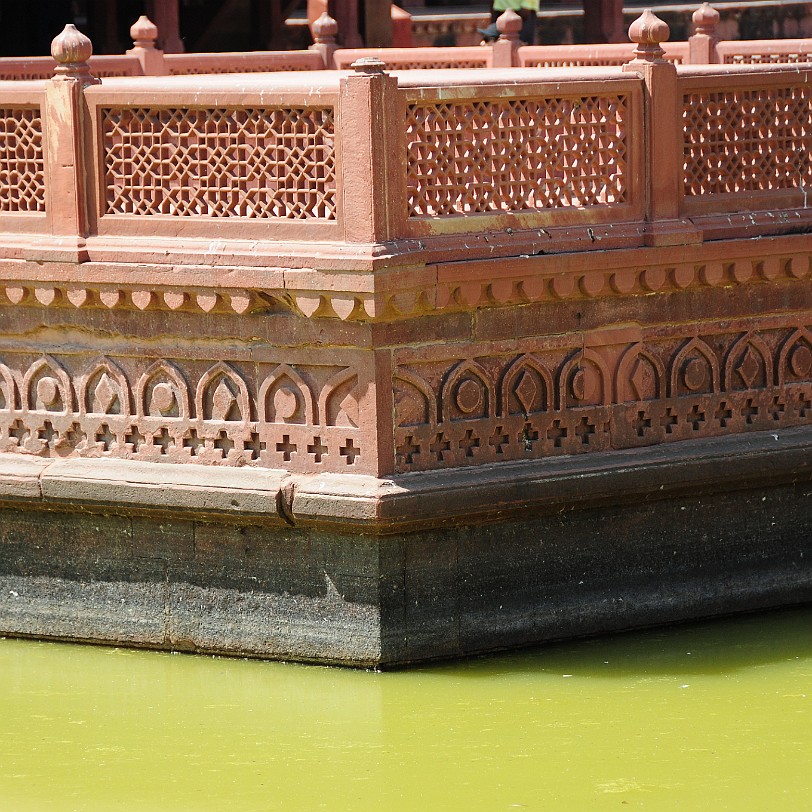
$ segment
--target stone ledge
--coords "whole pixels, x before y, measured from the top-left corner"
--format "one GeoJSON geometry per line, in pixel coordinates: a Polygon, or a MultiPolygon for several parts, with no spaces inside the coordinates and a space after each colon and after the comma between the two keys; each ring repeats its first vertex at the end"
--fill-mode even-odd
{"type": "Polygon", "coordinates": [[[0,502],[24,501],[48,508],[53,506],[186,513],[242,522],[268,521],[301,526],[337,525],[375,534],[495,521],[560,510],[658,499],[682,493],[716,492],[763,484],[812,480],[812,426],[684,442],[623,451],[402,475],[391,478],[339,474],[293,475],[283,470],[178,465],[102,459],[43,459],[8,453],[0,454],[0,502]]]}

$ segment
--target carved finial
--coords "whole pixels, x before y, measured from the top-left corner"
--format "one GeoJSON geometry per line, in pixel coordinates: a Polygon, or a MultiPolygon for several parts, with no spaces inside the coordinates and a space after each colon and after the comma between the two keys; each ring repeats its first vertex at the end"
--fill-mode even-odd
{"type": "Polygon", "coordinates": [[[521,16],[512,9],[507,9],[496,19],[496,27],[500,34],[499,39],[504,41],[519,42],[523,22],[521,16]]]}
{"type": "Polygon", "coordinates": [[[351,67],[358,73],[367,74],[383,74],[387,64],[375,56],[362,57],[352,63],[351,67]]]}
{"type": "Polygon", "coordinates": [[[333,18],[325,11],[312,23],[312,33],[315,44],[330,45],[335,44],[338,31],[338,25],[335,19],[333,18]]]}
{"type": "Polygon", "coordinates": [[[663,58],[664,52],[660,44],[668,40],[670,33],[669,26],[648,8],[631,25],[628,32],[630,40],[637,44],[634,54],[635,59],[647,61],[657,61],[663,58]]]}
{"type": "Polygon", "coordinates": [[[89,72],[87,63],[92,54],[92,44],[89,38],[83,34],[72,24],[67,24],[61,33],[51,42],[51,55],[58,64],[55,73],[60,74],[78,74],[89,72]]]}
{"type": "Polygon", "coordinates": [[[147,16],[143,15],[130,27],[130,35],[133,41],[134,46],[150,50],[155,50],[158,37],[158,28],[147,16]]]}
{"type": "Polygon", "coordinates": [[[692,15],[692,19],[695,33],[715,36],[717,26],[720,20],[720,13],[705,1],[692,15]]]}

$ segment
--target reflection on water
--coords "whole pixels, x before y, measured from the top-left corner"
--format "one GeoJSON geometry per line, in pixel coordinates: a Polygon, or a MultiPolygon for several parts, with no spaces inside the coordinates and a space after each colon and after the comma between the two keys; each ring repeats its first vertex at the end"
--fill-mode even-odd
{"type": "Polygon", "coordinates": [[[214,810],[633,809],[807,809],[812,778],[812,606],[797,609],[545,647],[532,651],[390,674],[0,639],[0,809],[16,812],[214,810]]]}

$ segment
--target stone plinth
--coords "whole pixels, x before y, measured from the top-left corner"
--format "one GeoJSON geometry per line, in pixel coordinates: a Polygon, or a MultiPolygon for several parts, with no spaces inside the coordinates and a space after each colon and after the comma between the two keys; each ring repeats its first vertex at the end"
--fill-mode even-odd
{"type": "Polygon", "coordinates": [[[0,229],[0,632],[380,667],[812,598],[809,562],[812,405],[812,219],[805,201],[810,165],[808,82],[795,67],[764,65],[676,68],[661,46],[668,28],[644,17],[623,68],[386,72],[380,59],[361,59],[352,71],[246,76],[93,79],[84,43],[51,81],[0,83],[0,108],[12,138],[0,143],[0,158],[12,168],[0,229]]]}

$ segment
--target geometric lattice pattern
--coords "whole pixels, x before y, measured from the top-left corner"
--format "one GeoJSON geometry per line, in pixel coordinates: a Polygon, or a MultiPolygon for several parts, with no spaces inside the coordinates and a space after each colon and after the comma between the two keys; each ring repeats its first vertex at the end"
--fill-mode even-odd
{"type": "Polygon", "coordinates": [[[42,123],[39,109],[0,109],[0,212],[45,212],[44,164],[42,123]]]}
{"type": "Polygon", "coordinates": [[[614,95],[597,97],[499,100],[464,103],[437,103],[410,105],[407,115],[409,215],[415,217],[498,211],[517,211],[576,206],[601,206],[623,203],[626,198],[627,145],[626,140],[627,96],[614,95]]]}
{"type": "Polygon", "coordinates": [[[275,60],[271,64],[267,60],[253,64],[226,60],[223,64],[209,64],[205,63],[194,65],[169,65],[168,75],[191,75],[243,73],[261,73],[287,71],[305,71],[319,69],[312,61],[306,62],[299,60],[290,60],[286,62],[275,60]]]}
{"type": "Polygon", "coordinates": [[[386,63],[386,69],[396,70],[415,69],[475,69],[488,67],[488,59],[486,55],[479,59],[465,59],[453,58],[453,48],[448,58],[435,58],[407,60],[390,58],[386,63]]]}
{"type": "Polygon", "coordinates": [[[122,214],[259,218],[308,219],[335,219],[334,118],[332,108],[282,109],[176,109],[122,108],[103,110],[102,123],[107,214],[122,214]]]}
{"type": "Polygon", "coordinates": [[[812,186],[812,87],[800,83],[794,87],[695,93],[684,97],[683,121],[684,127],[684,193],[689,196],[797,188],[812,186]]]}
{"type": "MultiPolygon", "coordinates": [[[[807,51],[799,51],[795,53],[764,53],[734,54],[725,54],[723,58],[723,64],[792,64],[812,62],[812,48],[807,51]]],[[[777,45],[781,44],[779,40],[777,45]]]]}

